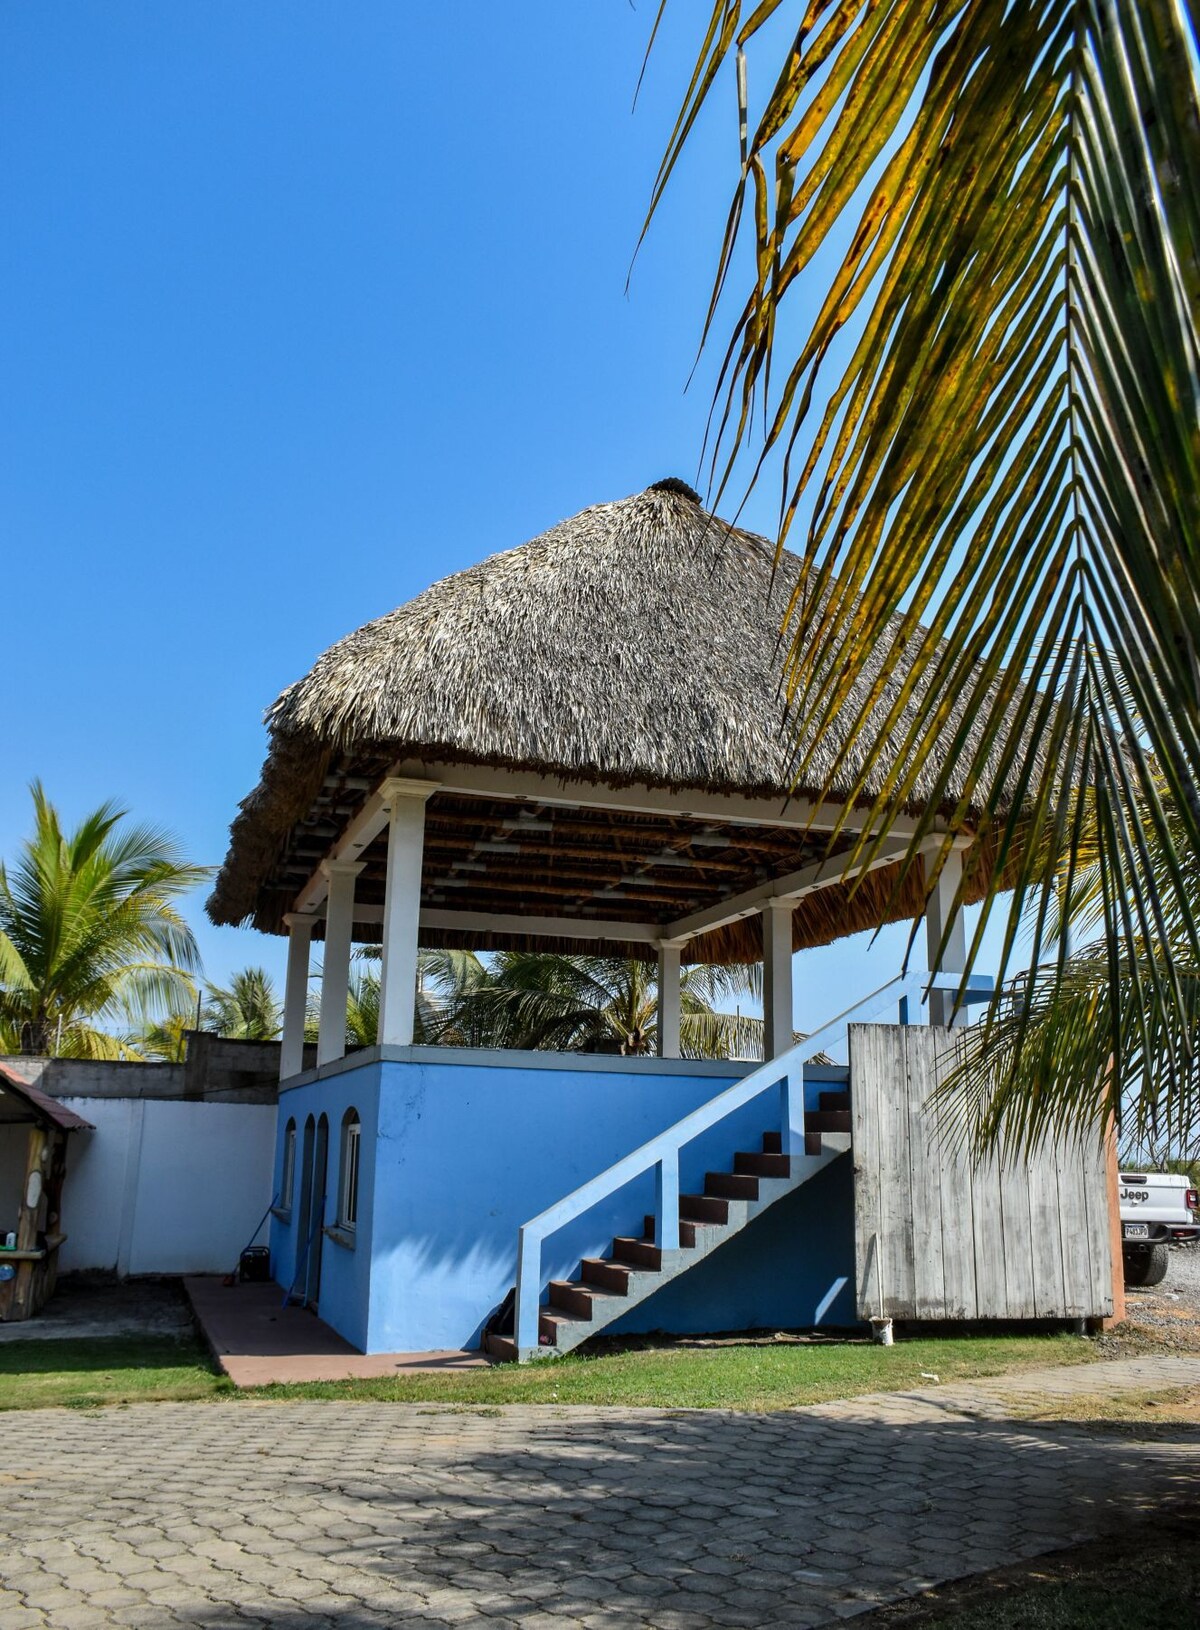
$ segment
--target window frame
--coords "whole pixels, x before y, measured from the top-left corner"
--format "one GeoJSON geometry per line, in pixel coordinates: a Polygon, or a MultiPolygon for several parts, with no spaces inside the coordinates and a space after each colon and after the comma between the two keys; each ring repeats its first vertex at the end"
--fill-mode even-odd
{"type": "Polygon", "coordinates": [[[346,1111],[342,1121],[340,1148],[337,1225],[338,1229],[350,1233],[356,1231],[361,1169],[361,1118],[355,1108],[346,1111]]]}
{"type": "Polygon", "coordinates": [[[290,1117],[284,1128],[283,1162],[278,1202],[275,1209],[279,1215],[290,1216],[293,1206],[295,1178],[297,1139],[297,1127],[295,1117],[290,1117]]]}

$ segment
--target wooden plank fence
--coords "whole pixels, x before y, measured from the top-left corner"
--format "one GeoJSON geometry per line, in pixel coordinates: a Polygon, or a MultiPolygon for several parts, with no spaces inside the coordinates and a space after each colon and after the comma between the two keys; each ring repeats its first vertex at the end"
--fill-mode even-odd
{"type": "Polygon", "coordinates": [[[977,1164],[928,1100],[954,1057],[955,1033],[933,1027],[866,1024],[850,1029],[850,1078],[854,1147],[858,1316],[912,1320],[1069,1319],[1111,1316],[1113,1306],[1105,1149],[1097,1138],[1043,1147],[1031,1161],[977,1164]]]}

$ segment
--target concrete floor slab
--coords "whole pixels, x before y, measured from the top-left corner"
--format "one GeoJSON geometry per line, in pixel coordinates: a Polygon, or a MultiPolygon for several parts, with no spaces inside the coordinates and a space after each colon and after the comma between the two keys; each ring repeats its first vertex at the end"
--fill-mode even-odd
{"type": "Polygon", "coordinates": [[[486,1367],[490,1361],[482,1353],[455,1350],[421,1353],[361,1354],[312,1312],[296,1306],[285,1306],[283,1292],[276,1284],[227,1284],[221,1277],[198,1276],[185,1278],[184,1287],[202,1332],[222,1369],[239,1388],[270,1384],[387,1377],[394,1374],[486,1367]]]}
{"type": "Polygon", "coordinates": [[[51,1299],[35,1317],[25,1321],[0,1323],[0,1343],[31,1341],[128,1337],[182,1338],[193,1333],[192,1313],[176,1279],[121,1281],[110,1275],[80,1273],[61,1277],[51,1299]]]}

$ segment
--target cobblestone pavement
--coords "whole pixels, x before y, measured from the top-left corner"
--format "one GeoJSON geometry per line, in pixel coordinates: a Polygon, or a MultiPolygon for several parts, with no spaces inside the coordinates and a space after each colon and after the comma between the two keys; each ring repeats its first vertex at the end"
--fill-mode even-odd
{"type": "Polygon", "coordinates": [[[1198,1487],[1200,1434],[1142,1441],[1065,1426],[1033,1426],[1002,1418],[1021,1398],[1124,1386],[1200,1385],[1200,1358],[1127,1361],[772,1414],[526,1407],[495,1410],[318,1403],[155,1404],[87,1412],[51,1410],[3,1416],[0,1459],[0,1630],[89,1630],[93,1626],[274,1626],[288,1629],[445,1626],[670,1630],[827,1624],[939,1582],[1100,1534],[1198,1487]]]}

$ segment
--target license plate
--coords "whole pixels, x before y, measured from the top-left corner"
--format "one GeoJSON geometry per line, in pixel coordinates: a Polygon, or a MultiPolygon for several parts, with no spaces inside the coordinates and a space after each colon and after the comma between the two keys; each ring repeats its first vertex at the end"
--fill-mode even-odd
{"type": "Polygon", "coordinates": [[[1129,1239],[1149,1239],[1149,1225],[1144,1223],[1126,1223],[1124,1227],[1124,1238],[1129,1239]]]}

